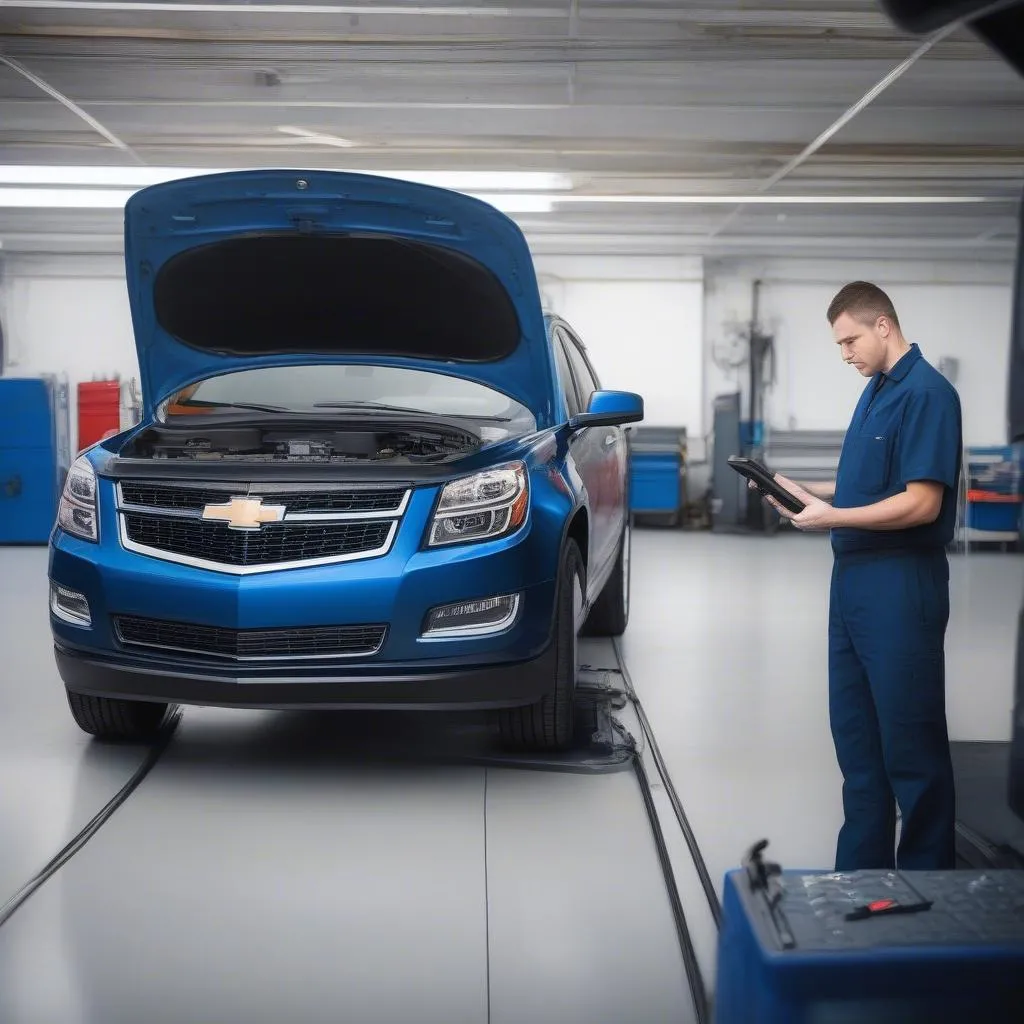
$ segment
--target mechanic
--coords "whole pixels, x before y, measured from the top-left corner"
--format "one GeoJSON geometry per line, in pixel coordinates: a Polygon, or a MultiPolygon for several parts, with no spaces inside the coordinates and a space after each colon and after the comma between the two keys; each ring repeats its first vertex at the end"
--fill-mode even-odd
{"type": "Polygon", "coordinates": [[[884,291],[867,282],[852,282],[838,291],[826,314],[843,359],[870,380],[857,405],[842,447],[832,504],[781,475],[775,478],[807,505],[797,516],[771,503],[800,530],[829,530],[834,554],[829,613],[829,695],[831,730],[843,779],[844,822],[837,843],[835,869],[954,869],[955,794],[946,720],[944,639],[949,615],[949,569],[945,546],[953,539],[962,455],[962,416],[957,390],[903,336],[894,306],[884,291]],[[902,817],[898,851],[895,838],[897,804],[902,817]]]}

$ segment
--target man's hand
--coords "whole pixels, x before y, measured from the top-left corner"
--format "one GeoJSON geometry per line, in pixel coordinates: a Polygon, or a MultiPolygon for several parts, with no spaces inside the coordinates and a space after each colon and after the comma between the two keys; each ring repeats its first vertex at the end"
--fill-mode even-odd
{"type": "MultiPolygon", "coordinates": [[[[781,474],[775,474],[773,478],[778,484],[805,504],[804,510],[797,515],[782,506],[773,497],[767,496],[763,498],[785,518],[790,520],[795,527],[807,531],[825,531],[834,527],[835,511],[831,505],[817,497],[798,484],[781,474]]],[[[749,486],[756,491],[756,486],[752,480],[749,486]]]]}

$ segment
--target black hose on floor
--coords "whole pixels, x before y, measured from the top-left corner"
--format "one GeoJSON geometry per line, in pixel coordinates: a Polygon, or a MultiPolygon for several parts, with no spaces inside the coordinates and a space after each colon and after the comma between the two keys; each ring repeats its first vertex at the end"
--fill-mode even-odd
{"type": "Polygon", "coordinates": [[[677,886],[670,856],[658,816],[653,795],[641,752],[632,736],[620,725],[616,723],[633,749],[633,761],[667,889],[695,1012],[697,1024],[710,1024],[711,1014],[706,987],[677,886]]]}
{"type": "Polygon", "coordinates": [[[623,679],[625,695],[630,699],[636,711],[660,776],[664,785],[689,851],[716,925],[720,930],[722,923],[722,908],[712,880],[695,835],[663,759],[647,715],[636,693],[624,658],[619,648],[618,641],[613,637],[612,645],[618,667],[623,679]]]}
{"type": "Polygon", "coordinates": [[[139,785],[156,764],[166,749],[180,720],[182,711],[177,707],[165,720],[156,739],[143,762],[127,782],[78,834],[59,852],[55,855],[39,873],[31,879],[0,908],[0,928],[4,925],[23,904],[76,854],[83,848],[139,785]]]}

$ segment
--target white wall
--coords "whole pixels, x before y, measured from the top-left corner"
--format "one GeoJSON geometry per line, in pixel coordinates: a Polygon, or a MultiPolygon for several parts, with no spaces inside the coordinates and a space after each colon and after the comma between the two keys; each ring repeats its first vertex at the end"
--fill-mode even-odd
{"type": "MultiPolygon", "coordinates": [[[[785,429],[845,429],[865,381],[841,361],[824,314],[832,297],[849,279],[872,280],[891,294],[907,338],[919,344],[925,356],[935,365],[943,355],[959,359],[957,386],[963,407],[965,445],[1005,443],[1005,404],[1012,293],[1012,265],[869,261],[809,261],[781,259],[773,261],[719,261],[706,267],[705,399],[710,404],[715,394],[735,389],[736,376],[723,371],[710,359],[714,340],[723,334],[723,320],[749,318],[752,280],[760,277],[762,321],[775,333],[779,377],[766,402],[766,418],[773,427],[785,429]]],[[[748,369],[742,366],[737,375],[745,382],[748,369]]]]}
{"type": "Polygon", "coordinates": [[[542,290],[551,309],[564,317],[578,333],[587,348],[604,387],[639,392],[645,399],[645,425],[685,426],[689,434],[700,437],[704,429],[703,394],[703,267],[700,259],[677,257],[539,257],[536,262],[542,290]]]}
{"type": "Polygon", "coordinates": [[[77,382],[120,375],[123,379],[138,375],[138,370],[122,262],[119,258],[38,256],[5,259],[2,288],[8,376],[31,376],[45,373],[66,374],[70,387],[72,445],[77,437],[77,382]]]}
{"type": "Polygon", "coordinates": [[[126,375],[135,374],[137,365],[122,261],[118,258],[96,257],[23,256],[6,260],[4,277],[7,343],[10,369],[20,373],[66,371],[85,380],[119,371],[126,375]]]}

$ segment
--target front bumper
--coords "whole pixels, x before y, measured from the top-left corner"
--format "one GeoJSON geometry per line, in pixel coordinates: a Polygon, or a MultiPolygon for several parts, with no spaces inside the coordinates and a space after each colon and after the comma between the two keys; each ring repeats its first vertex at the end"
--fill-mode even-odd
{"type": "Polygon", "coordinates": [[[323,671],[319,674],[288,674],[287,670],[257,675],[162,663],[153,659],[129,661],[71,649],[56,643],[55,654],[58,670],[68,691],[95,696],[193,705],[261,709],[437,709],[460,710],[507,707],[533,703],[552,690],[555,676],[555,650],[552,642],[540,655],[524,662],[471,666],[451,666],[426,670],[376,668],[373,674],[351,670],[323,671]]]}
{"type": "Polygon", "coordinates": [[[442,671],[488,664],[525,662],[539,656],[550,640],[562,519],[544,506],[534,507],[525,526],[510,538],[424,550],[421,543],[434,502],[430,490],[415,492],[391,550],[387,554],[336,565],[305,566],[241,577],[180,564],[123,549],[116,534],[117,512],[104,488],[100,544],[83,541],[57,530],[51,543],[49,573],[52,583],[86,596],[92,623],[85,630],[50,616],[54,640],[60,646],[105,660],[133,657],[117,636],[113,620],[122,616],[237,631],[386,625],[386,639],[366,668],[407,666],[412,670],[442,671]],[[475,636],[445,637],[425,635],[426,618],[434,606],[520,594],[520,611],[512,627],[475,636]]]}

